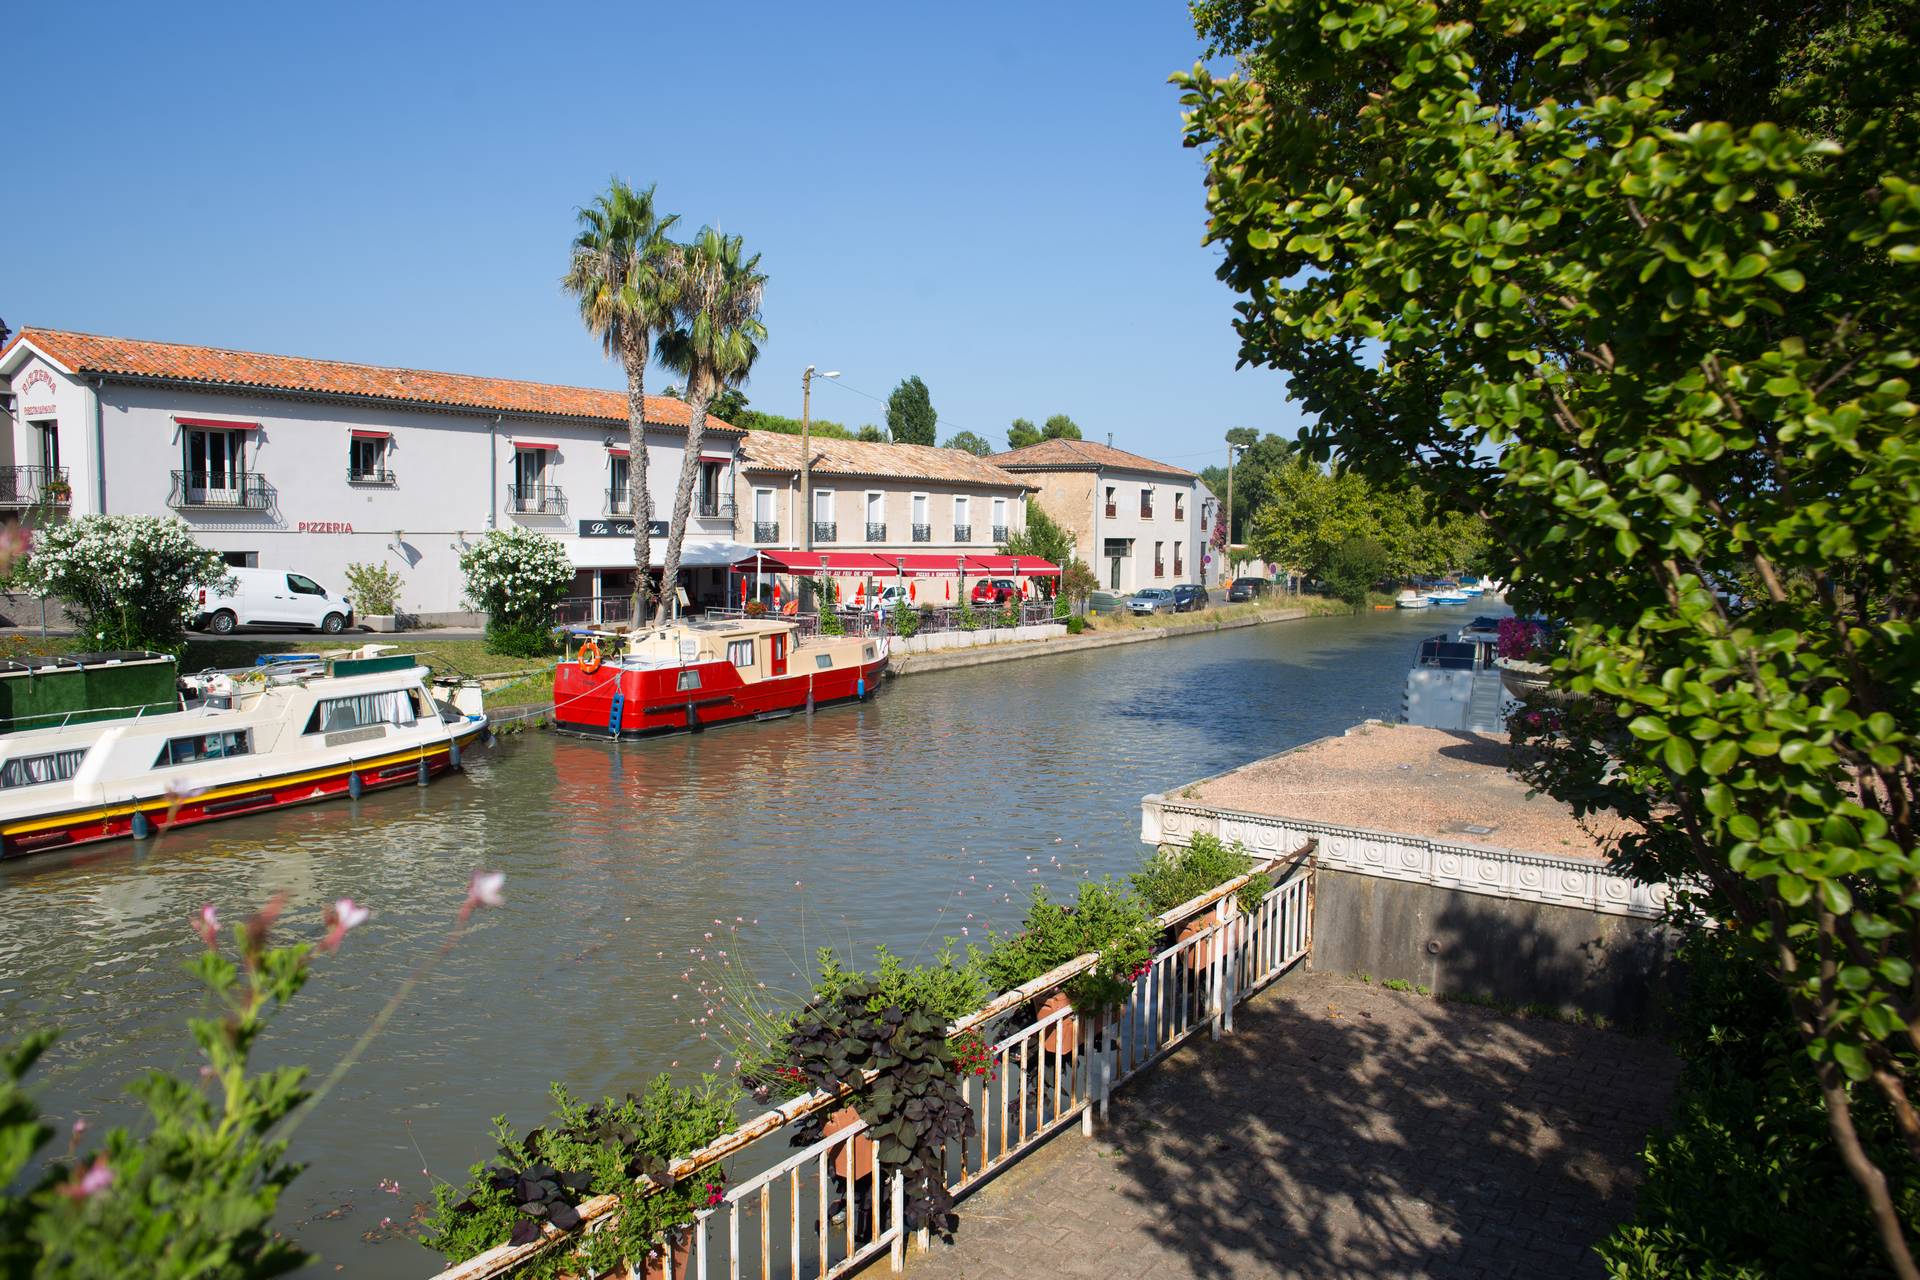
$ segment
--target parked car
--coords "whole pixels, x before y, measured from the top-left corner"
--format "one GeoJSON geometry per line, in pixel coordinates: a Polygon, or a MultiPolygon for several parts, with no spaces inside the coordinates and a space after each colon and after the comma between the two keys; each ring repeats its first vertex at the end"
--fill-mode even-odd
{"type": "Polygon", "coordinates": [[[1270,584],[1265,578],[1249,577],[1234,578],[1230,585],[1227,598],[1229,602],[1250,602],[1264,597],[1270,589],[1270,584]]]}
{"type": "Polygon", "coordinates": [[[1100,590],[1091,593],[1088,602],[1088,612],[1095,614],[1115,614],[1123,612],[1125,608],[1125,597],[1113,591],[1100,590]]]}
{"type": "Polygon", "coordinates": [[[218,634],[229,634],[239,627],[310,627],[327,634],[338,634],[354,623],[354,611],[350,599],[332,592],[305,575],[277,569],[232,568],[224,587],[199,587],[194,589],[195,628],[218,634]]]}
{"type": "Polygon", "coordinates": [[[1208,607],[1209,597],[1207,590],[1202,586],[1195,584],[1182,584],[1171,588],[1174,599],[1174,612],[1200,611],[1208,607]]]}
{"type": "Polygon", "coordinates": [[[1008,599],[1019,597],[1020,593],[1017,582],[1009,578],[983,579],[976,583],[971,593],[971,601],[974,606],[1004,604],[1008,599]]]}
{"type": "Polygon", "coordinates": [[[854,605],[850,601],[843,603],[842,610],[886,614],[890,614],[899,603],[906,602],[910,607],[916,607],[910,597],[908,588],[897,585],[890,585],[869,593],[862,604],[854,605]]]}
{"type": "Polygon", "coordinates": [[[1173,591],[1166,588],[1143,588],[1127,599],[1127,606],[1130,613],[1139,616],[1176,611],[1176,603],[1173,591]]]}

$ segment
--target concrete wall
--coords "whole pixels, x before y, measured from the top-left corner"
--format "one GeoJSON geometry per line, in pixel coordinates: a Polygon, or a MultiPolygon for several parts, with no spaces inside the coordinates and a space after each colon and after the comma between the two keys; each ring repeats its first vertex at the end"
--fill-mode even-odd
{"type": "Polygon", "coordinates": [[[1316,871],[1312,967],[1325,971],[1368,974],[1376,981],[1395,979],[1423,985],[1440,994],[1490,998],[1513,1004],[1545,1003],[1561,1009],[1576,1008],[1627,1023],[1649,1023],[1659,1014],[1660,992],[1676,940],[1660,922],[1521,900],[1495,898],[1434,886],[1322,868],[1316,871]]]}

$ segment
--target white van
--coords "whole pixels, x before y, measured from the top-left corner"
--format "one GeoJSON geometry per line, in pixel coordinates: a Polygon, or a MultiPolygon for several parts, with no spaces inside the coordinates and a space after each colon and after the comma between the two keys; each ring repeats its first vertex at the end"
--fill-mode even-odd
{"type": "Polygon", "coordinates": [[[350,600],[327,590],[308,577],[287,571],[261,568],[229,568],[226,589],[195,587],[195,628],[224,635],[242,626],[279,627],[310,627],[328,634],[338,634],[353,623],[354,614],[350,600]]]}

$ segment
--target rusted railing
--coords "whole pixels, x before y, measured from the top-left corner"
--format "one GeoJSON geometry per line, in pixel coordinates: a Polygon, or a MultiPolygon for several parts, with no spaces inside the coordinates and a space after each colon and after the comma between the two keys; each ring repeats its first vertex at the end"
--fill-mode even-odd
{"type": "MultiPolygon", "coordinates": [[[[1170,1054],[1179,1044],[1204,1030],[1215,1037],[1232,1032],[1234,1006],[1306,957],[1311,945],[1311,844],[1163,913],[1160,926],[1186,934],[1156,954],[1120,1008],[1097,1021],[1063,1008],[995,1039],[990,1050],[991,1075],[965,1079],[962,1093],[974,1112],[973,1130],[945,1153],[948,1185],[958,1197],[1078,1118],[1085,1134],[1105,1116],[1112,1091],[1170,1054]],[[1252,912],[1239,912],[1235,894],[1258,876],[1279,879],[1252,912]]],[[[668,1175],[676,1183],[734,1158],[772,1161],[730,1187],[720,1204],[697,1215],[685,1269],[677,1272],[670,1252],[664,1259],[666,1280],[786,1276],[832,1280],[888,1252],[894,1271],[905,1262],[904,1189],[899,1171],[879,1163],[860,1120],[780,1159],[774,1138],[810,1115],[847,1106],[844,1096],[813,1092],[766,1112],[672,1165],[668,1175]]],[[[985,1030],[1096,965],[1098,956],[1088,953],[1000,996],[949,1027],[949,1036],[985,1030]]],[[[548,1228],[544,1239],[522,1246],[502,1245],[443,1271],[434,1280],[489,1280],[504,1276],[575,1235],[548,1228]]],[[[585,1232],[603,1228],[617,1208],[617,1197],[605,1194],[578,1205],[585,1232]]]]}

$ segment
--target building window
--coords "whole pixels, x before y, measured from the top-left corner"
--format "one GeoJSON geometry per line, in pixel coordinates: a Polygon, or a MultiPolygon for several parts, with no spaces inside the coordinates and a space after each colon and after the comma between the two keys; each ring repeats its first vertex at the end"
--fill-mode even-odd
{"type": "Polygon", "coordinates": [[[754,511],[754,541],[759,542],[777,542],[781,536],[776,511],[774,490],[767,488],[756,488],[753,495],[754,511]]]}
{"type": "Polygon", "coordinates": [[[1117,518],[1117,486],[1107,486],[1105,493],[1105,517],[1109,519],[1117,518]]]}
{"type": "Polygon", "coordinates": [[[970,542],[973,538],[970,517],[970,499],[965,496],[955,496],[953,500],[953,517],[954,527],[953,540],[958,543],[970,542]]]}
{"type": "Polygon", "coordinates": [[[184,490],[187,501],[195,505],[243,506],[245,492],[245,455],[246,431],[186,428],[182,432],[184,490]]]}
{"type": "Polygon", "coordinates": [[[341,698],[324,699],[317,703],[306,725],[304,733],[328,733],[386,724],[413,725],[419,716],[419,708],[409,690],[394,690],[341,698]]]}
{"type": "Polygon", "coordinates": [[[394,482],[388,460],[390,437],[384,433],[355,431],[349,438],[349,483],[372,484],[386,484],[394,482]]]}
{"type": "Polygon", "coordinates": [[[220,553],[222,560],[226,566],[234,568],[253,568],[258,567],[258,553],[253,551],[228,551],[220,553]]]}
{"type": "Polygon", "coordinates": [[[40,466],[51,476],[57,474],[60,466],[59,441],[56,421],[44,420],[30,423],[34,431],[36,451],[40,466]]]}
{"type": "Polygon", "coordinates": [[[609,515],[631,514],[633,509],[630,478],[630,457],[626,454],[609,454],[608,469],[608,488],[606,510],[609,515]]]}
{"type": "Polygon", "coordinates": [[[879,491],[868,491],[865,495],[865,537],[868,542],[885,542],[887,538],[887,530],[884,512],[884,494],[879,491]]]}
{"type": "Polygon", "coordinates": [[[911,509],[912,541],[922,543],[931,542],[930,505],[929,494],[916,493],[911,496],[911,509]]]}
{"type": "Polygon", "coordinates": [[[727,652],[729,662],[737,668],[751,667],[754,663],[754,641],[750,639],[728,641],[727,652]]]}
{"type": "Polygon", "coordinates": [[[192,735],[172,739],[161,748],[153,767],[157,769],[184,764],[251,754],[250,734],[247,730],[192,735]]]}
{"type": "Polygon", "coordinates": [[[1177,522],[1185,521],[1184,509],[1184,494],[1176,492],[1173,502],[1173,519],[1177,522]]]}
{"type": "Polygon", "coordinates": [[[1154,576],[1157,578],[1165,576],[1165,569],[1163,555],[1164,542],[1154,542],[1154,576]]]}
{"type": "Polygon", "coordinates": [[[991,540],[997,544],[1004,543],[1008,540],[1007,509],[1007,500],[1002,497],[995,497],[992,501],[992,531],[991,540]]]}
{"type": "Polygon", "coordinates": [[[556,515],[565,513],[567,505],[560,486],[549,482],[549,448],[542,446],[516,445],[513,466],[513,484],[508,488],[509,508],[512,512],[556,515]]]}
{"type": "Polygon", "coordinates": [[[731,518],[733,514],[733,500],[724,483],[728,464],[723,460],[702,459],[699,472],[698,513],[703,518],[731,518]]]}
{"type": "Polygon", "coordinates": [[[1149,519],[1153,518],[1153,489],[1148,486],[1142,488],[1140,495],[1140,519],[1149,519]]]}
{"type": "Polygon", "coordinates": [[[1173,575],[1177,578],[1184,576],[1183,551],[1183,543],[1176,540],[1173,544],[1173,575]]]}
{"type": "Polygon", "coordinates": [[[74,776],[86,753],[86,748],[81,748],[13,759],[0,763],[0,788],[6,789],[69,780],[74,776]]]}
{"type": "Polygon", "coordinates": [[[812,494],[813,511],[812,518],[814,542],[831,542],[837,541],[837,523],[833,518],[835,491],[828,489],[815,489],[812,494]]]}

